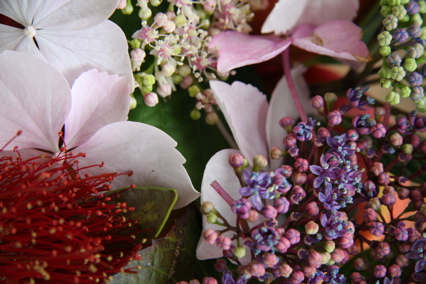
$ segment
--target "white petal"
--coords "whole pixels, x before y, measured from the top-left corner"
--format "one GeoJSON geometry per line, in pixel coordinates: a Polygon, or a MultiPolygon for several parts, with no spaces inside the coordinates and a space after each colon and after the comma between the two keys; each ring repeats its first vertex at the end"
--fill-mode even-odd
{"type": "MultiPolygon", "coordinates": [[[[273,32],[278,35],[281,34],[286,33],[294,27],[298,21],[302,14],[306,5],[309,0],[279,0],[275,5],[273,9],[268,16],[263,25],[261,31],[263,33],[268,33],[273,32]]],[[[315,1],[320,1],[318,0],[312,0],[315,1]]]]}
{"type": "Polygon", "coordinates": [[[8,17],[21,24],[25,27],[31,25],[35,16],[37,12],[38,7],[43,0],[30,0],[32,1],[24,0],[2,0],[0,3],[0,13],[8,17]]]}
{"type": "Polygon", "coordinates": [[[61,72],[67,79],[72,84],[77,77],[85,71],[95,68],[99,70],[117,74],[126,77],[129,84],[133,89],[133,76],[128,51],[127,40],[122,30],[115,24],[110,21],[105,21],[100,24],[91,28],[77,31],[64,31],[42,30],[38,31],[36,38],[38,44],[41,52],[49,63],[61,72]]]}
{"type": "Polygon", "coordinates": [[[18,136],[5,150],[11,150],[15,145],[21,148],[38,148],[54,152],[58,151],[58,133],[61,129],[70,109],[71,98],[69,86],[66,80],[54,69],[49,65],[37,59],[33,56],[21,52],[7,51],[0,55],[0,74],[0,122],[1,128],[0,141],[0,145],[4,145],[7,141],[15,135],[18,130],[22,130],[22,135],[18,136]]]}
{"type": "Polygon", "coordinates": [[[244,157],[250,161],[256,155],[262,155],[268,158],[268,151],[266,141],[266,132],[265,128],[268,103],[265,95],[260,92],[257,88],[237,81],[231,85],[218,81],[210,81],[210,86],[214,93],[216,100],[226,119],[230,127],[234,137],[244,157]]]}
{"type": "Polygon", "coordinates": [[[124,77],[120,77],[117,75],[109,75],[105,72],[100,72],[94,69],[84,73],[77,78],[72,87],[71,93],[72,95],[72,105],[70,113],[65,123],[65,139],[68,149],[77,146],[88,140],[95,132],[104,126],[113,122],[122,121],[126,121],[130,104],[129,87],[124,77]]]}
{"type": "Polygon", "coordinates": [[[200,195],[193,187],[188,174],[182,164],[185,162],[184,157],[175,149],[176,143],[172,138],[162,131],[152,126],[135,122],[125,121],[110,124],[102,128],[98,131],[86,142],[74,150],[75,154],[81,152],[87,154],[86,158],[82,159],[80,163],[80,167],[98,164],[104,161],[105,165],[101,168],[97,167],[83,170],[88,173],[95,174],[114,172],[119,172],[123,173],[133,171],[133,175],[129,177],[125,175],[121,176],[114,180],[112,184],[114,188],[122,188],[127,187],[131,184],[138,186],[149,186],[156,187],[173,188],[177,190],[179,195],[175,208],[180,208],[186,206],[200,195]]]}

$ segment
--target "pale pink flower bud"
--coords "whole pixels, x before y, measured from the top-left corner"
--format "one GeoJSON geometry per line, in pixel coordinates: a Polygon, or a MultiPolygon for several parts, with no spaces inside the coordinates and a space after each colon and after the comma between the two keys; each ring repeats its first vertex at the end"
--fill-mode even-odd
{"type": "Polygon", "coordinates": [[[172,88],[169,84],[165,83],[162,83],[158,85],[157,90],[158,95],[159,95],[164,98],[165,97],[170,96],[172,92],[172,88]]]}
{"type": "Polygon", "coordinates": [[[315,274],[317,269],[316,268],[316,267],[309,265],[303,267],[303,271],[304,275],[308,278],[313,278],[315,274]]]}
{"type": "Polygon", "coordinates": [[[255,222],[258,218],[258,212],[256,210],[252,209],[249,212],[249,218],[246,220],[250,222],[255,222]]]}
{"type": "Polygon", "coordinates": [[[191,76],[185,76],[180,83],[181,88],[186,89],[192,85],[193,83],[193,77],[191,76]]]}
{"type": "Polygon", "coordinates": [[[339,239],[339,243],[341,246],[341,247],[346,249],[347,248],[351,247],[354,243],[353,234],[349,233],[347,233],[340,238],[339,239]]]}
{"type": "Polygon", "coordinates": [[[204,2],[203,7],[204,11],[206,11],[208,13],[212,13],[214,10],[216,6],[216,2],[218,1],[215,0],[206,0],[208,1],[204,2]]]}
{"type": "Polygon", "coordinates": [[[295,162],[294,166],[299,172],[303,172],[307,171],[309,167],[309,163],[306,159],[300,158],[298,158],[295,162]]]}
{"type": "Polygon", "coordinates": [[[319,109],[323,107],[324,105],[324,101],[323,97],[322,97],[318,95],[316,96],[311,99],[311,103],[314,108],[319,109]]]}
{"type": "Polygon", "coordinates": [[[152,107],[158,104],[159,100],[157,94],[153,92],[148,92],[144,97],[144,101],[147,106],[152,107]]]}
{"type": "Polygon", "coordinates": [[[393,146],[399,146],[403,144],[403,138],[400,134],[396,132],[397,133],[392,134],[390,137],[390,141],[393,146]]]}
{"type": "Polygon", "coordinates": [[[192,280],[191,280],[187,283],[190,284],[200,284],[200,282],[198,280],[194,279],[192,280]]]}
{"type": "Polygon", "coordinates": [[[216,242],[216,245],[220,248],[224,250],[230,250],[232,242],[232,240],[230,238],[223,235],[221,235],[217,238],[216,242]]]}
{"type": "Polygon", "coordinates": [[[269,156],[271,159],[278,160],[282,157],[282,151],[277,147],[275,146],[269,150],[269,156]]]}
{"type": "Polygon", "coordinates": [[[269,219],[273,219],[276,218],[277,214],[277,209],[271,205],[267,204],[263,207],[262,211],[262,215],[269,219]]]}
{"type": "Polygon", "coordinates": [[[333,126],[339,125],[342,121],[342,115],[339,110],[334,110],[328,114],[328,125],[333,126]]]}
{"type": "Polygon", "coordinates": [[[383,164],[379,162],[374,162],[370,170],[372,172],[377,176],[381,174],[384,171],[383,164]]]}
{"type": "Polygon", "coordinates": [[[388,271],[391,277],[400,277],[402,273],[402,270],[400,266],[396,264],[391,265],[388,269],[388,271]]]}
{"type": "Polygon", "coordinates": [[[167,33],[171,33],[175,31],[176,27],[176,25],[174,21],[167,21],[167,23],[163,26],[163,30],[167,33]]]}
{"type": "Polygon", "coordinates": [[[374,274],[376,278],[383,278],[386,274],[387,270],[385,266],[383,265],[376,265],[374,269],[374,274]]]}
{"type": "Polygon", "coordinates": [[[202,284],[218,284],[217,280],[211,277],[204,277],[202,281],[202,284]]]}
{"type": "Polygon", "coordinates": [[[242,166],[244,162],[244,157],[239,153],[234,153],[229,156],[228,161],[232,168],[238,168],[242,166]]]}
{"type": "Polygon", "coordinates": [[[286,278],[290,276],[290,275],[293,271],[292,267],[290,265],[286,264],[281,264],[283,265],[280,265],[278,269],[279,269],[279,272],[280,276],[286,277],[286,278]]]}
{"type": "Polygon", "coordinates": [[[146,52],[139,48],[133,49],[130,53],[132,68],[133,71],[139,71],[142,64],[143,63],[146,56],[146,52]]]}
{"type": "Polygon", "coordinates": [[[203,232],[202,235],[205,241],[209,244],[215,244],[218,237],[218,233],[213,229],[210,228],[203,232]]]}
{"type": "Polygon", "coordinates": [[[260,277],[264,275],[265,273],[266,272],[264,267],[263,264],[259,263],[252,263],[249,268],[249,273],[254,277],[260,277]]]}
{"type": "Polygon", "coordinates": [[[311,201],[307,206],[306,205],[305,212],[307,215],[312,217],[318,215],[320,210],[316,202],[315,201],[311,201]]]}
{"type": "Polygon", "coordinates": [[[331,259],[336,263],[342,263],[345,258],[347,254],[344,250],[337,248],[331,253],[331,259]]]}
{"type": "Polygon", "coordinates": [[[168,63],[166,63],[161,66],[161,72],[165,77],[169,77],[173,75],[173,74],[176,70],[176,68],[174,64],[168,63]]]}
{"type": "Polygon", "coordinates": [[[277,264],[279,259],[278,259],[276,255],[272,253],[268,253],[264,255],[263,256],[263,263],[268,267],[272,267],[276,265],[274,264],[277,264]]]}
{"type": "Polygon", "coordinates": [[[156,25],[161,27],[165,25],[167,23],[168,19],[167,15],[163,13],[160,12],[156,14],[154,18],[154,21],[156,25]]]}
{"type": "Polygon", "coordinates": [[[300,232],[294,229],[290,229],[285,233],[285,237],[289,240],[291,244],[295,244],[299,242],[300,240],[300,232]]]}

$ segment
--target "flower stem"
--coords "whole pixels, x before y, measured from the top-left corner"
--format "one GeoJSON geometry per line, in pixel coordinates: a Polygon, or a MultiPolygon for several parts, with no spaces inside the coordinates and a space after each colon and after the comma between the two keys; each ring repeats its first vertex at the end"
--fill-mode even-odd
{"type": "Polygon", "coordinates": [[[223,188],[216,180],[210,184],[223,199],[227,202],[229,206],[232,206],[234,204],[234,200],[223,188]]]}
{"type": "Polygon", "coordinates": [[[296,108],[297,109],[299,114],[302,121],[307,121],[307,117],[302,105],[299,99],[295,85],[292,77],[290,65],[289,51],[288,47],[282,54],[282,58],[285,76],[290,92],[296,108]]]}

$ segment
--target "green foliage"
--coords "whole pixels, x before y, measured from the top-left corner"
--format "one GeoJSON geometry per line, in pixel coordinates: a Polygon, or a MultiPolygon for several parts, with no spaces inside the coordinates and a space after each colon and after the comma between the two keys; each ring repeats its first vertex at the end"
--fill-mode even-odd
{"type": "Polygon", "coordinates": [[[117,284],[122,283],[133,284],[156,283],[168,284],[169,283],[176,283],[180,281],[188,281],[192,279],[201,279],[206,276],[216,276],[213,267],[213,261],[197,261],[195,252],[199,237],[201,233],[201,225],[199,213],[194,208],[190,208],[184,216],[176,220],[174,226],[167,236],[154,240],[152,246],[144,249],[140,253],[142,260],[131,262],[127,267],[138,267],[139,269],[136,274],[123,274],[125,273],[116,274],[110,284],[117,284]]]}

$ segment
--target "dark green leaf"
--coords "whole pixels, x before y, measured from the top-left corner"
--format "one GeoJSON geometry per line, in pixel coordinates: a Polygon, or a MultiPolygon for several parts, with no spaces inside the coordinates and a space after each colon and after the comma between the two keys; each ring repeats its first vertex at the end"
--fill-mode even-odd
{"type": "Polygon", "coordinates": [[[180,281],[188,281],[192,279],[201,279],[206,276],[214,276],[212,261],[202,262],[197,260],[195,254],[196,248],[201,232],[201,220],[198,212],[192,206],[184,216],[176,220],[175,224],[167,236],[154,240],[152,246],[144,249],[140,253],[142,260],[131,262],[127,267],[138,267],[140,268],[136,274],[127,274],[121,273],[114,276],[111,284],[125,283],[130,284],[157,283],[165,284],[170,283],[176,283],[180,281]]]}

